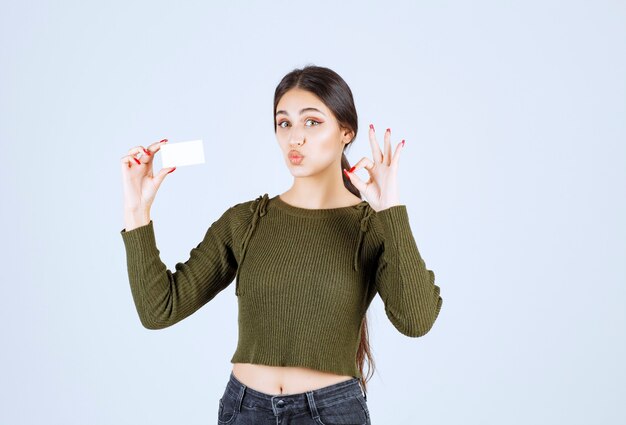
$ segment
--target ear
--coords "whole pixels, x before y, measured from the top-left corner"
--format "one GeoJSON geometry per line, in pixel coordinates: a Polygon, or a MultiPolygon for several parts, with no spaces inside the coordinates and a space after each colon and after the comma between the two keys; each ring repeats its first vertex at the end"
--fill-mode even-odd
{"type": "Polygon", "coordinates": [[[354,135],[354,131],[346,127],[342,127],[342,135],[343,143],[346,144],[348,143],[353,139],[354,135]]]}

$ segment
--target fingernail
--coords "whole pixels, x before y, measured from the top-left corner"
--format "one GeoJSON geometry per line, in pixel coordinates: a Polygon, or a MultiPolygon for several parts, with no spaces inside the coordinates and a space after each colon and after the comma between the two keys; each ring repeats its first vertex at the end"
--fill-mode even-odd
{"type": "Polygon", "coordinates": [[[138,159],[133,157],[133,158],[137,164],[141,164],[141,163],[138,159]]]}
{"type": "Polygon", "coordinates": [[[169,173],[173,172],[176,168],[175,166],[173,169],[168,172],[169,173]]]}
{"type": "Polygon", "coordinates": [[[389,132],[390,132],[390,128],[387,128],[386,131],[389,132]]]}
{"type": "Polygon", "coordinates": [[[143,148],[143,150],[147,155],[151,155],[151,154],[147,149],[143,148]]]}
{"type": "Polygon", "coordinates": [[[168,140],[168,139],[164,139],[159,142],[160,143],[169,141],[168,140]]]}
{"type": "Polygon", "coordinates": [[[402,143],[403,148],[405,144],[405,140],[403,138],[402,143]]]}
{"type": "Polygon", "coordinates": [[[350,173],[354,172],[354,171],[356,167],[357,166],[353,166],[349,171],[350,173]]]}
{"type": "Polygon", "coordinates": [[[370,124],[370,129],[374,130],[375,132],[373,124],[370,124]]]}
{"type": "Polygon", "coordinates": [[[349,175],[347,171],[345,170],[347,169],[343,169],[344,174],[349,180],[349,175]]]}

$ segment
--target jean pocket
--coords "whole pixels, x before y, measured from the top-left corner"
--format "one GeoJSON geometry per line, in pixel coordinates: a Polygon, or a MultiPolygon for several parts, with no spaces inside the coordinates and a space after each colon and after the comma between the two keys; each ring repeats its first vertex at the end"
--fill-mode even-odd
{"type": "Polygon", "coordinates": [[[320,425],[343,425],[347,424],[360,425],[370,425],[369,411],[365,400],[362,395],[348,397],[331,405],[324,406],[323,408],[317,407],[319,416],[317,419],[320,425]]]}
{"type": "Polygon", "coordinates": [[[218,424],[225,425],[232,424],[237,416],[238,411],[236,408],[236,400],[228,395],[224,395],[219,401],[218,414],[218,424]]]}

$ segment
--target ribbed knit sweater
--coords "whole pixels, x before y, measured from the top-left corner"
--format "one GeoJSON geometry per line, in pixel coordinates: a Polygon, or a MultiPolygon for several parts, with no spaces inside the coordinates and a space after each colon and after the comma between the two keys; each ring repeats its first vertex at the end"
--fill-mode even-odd
{"type": "Polygon", "coordinates": [[[427,269],[412,234],[405,205],[397,205],[375,212],[366,200],[352,206],[326,209],[307,209],[288,204],[277,195],[271,198],[266,193],[255,199],[239,203],[229,208],[209,226],[203,239],[191,250],[187,261],[177,263],[173,272],[162,262],[156,242],[152,219],[148,224],[121,233],[126,250],[128,275],[133,298],[142,325],[149,329],[160,329],[173,325],[197,311],[235,280],[235,292],[238,302],[238,343],[230,363],[250,363],[277,366],[297,366],[361,378],[356,359],[360,338],[360,326],[367,309],[377,293],[381,296],[388,319],[398,331],[410,337],[423,336],[431,329],[441,309],[442,301],[433,271],[427,269]]]}

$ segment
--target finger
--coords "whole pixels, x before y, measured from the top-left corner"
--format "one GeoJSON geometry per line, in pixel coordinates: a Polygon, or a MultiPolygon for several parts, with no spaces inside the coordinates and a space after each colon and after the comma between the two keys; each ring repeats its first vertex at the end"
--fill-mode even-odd
{"type": "Polygon", "coordinates": [[[390,165],[391,159],[391,144],[390,142],[391,132],[390,128],[387,128],[384,137],[384,147],[383,158],[382,162],[386,164],[386,165],[390,165]]]}
{"type": "MultiPolygon", "coordinates": [[[[168,141],[168,139],[164,139],[149,145],[147,149],[140,145],[132,148],[128,150],[128,155],[135,155],[139,153],[142,153],[148,156],[151,156],[160,149],[160,146],[168,141]]],[[[137,158],[139,158],[143,155],[137,155],[137,158]]]]}
{"type": "Polygon", "coordinates": [[[375,168],[375,164],[372,160],[367,157],[364,157],[354,164],[350,170],[347,170],[352,173],[360,169],[365,169],[369,172],[370,172],[375,168]]]}
{"type": "Polygon", "coordinates": [[[144,147],[140,145],[135,147],[134,147],[128,150],[127,155],[134,155],[140,152],[142,152],[143,148],[144,147]]]}
{"type": "MultiPolygon", "coordinates": [[[[158,144],[151,144],[147,150],[144,146],[140,145],[130,149],[129,154],[137,159],[136,164],[144,163],[148,163],[152,160],[154,153],[159,150],[158,146],[155,150],[154,146],[158,144]],[[145,157],[145,159],[141,160],[142,157],[145,157]]],[[[160,145],[162,142],[156,142],[160,145]]]]}
{"type": "Polygon", "coordinates": [[[154,177],[154,181],[157,189],[157,191],[163,181],[167,175],[176,169],[176,167],[165,167],[160,170],[158,174],[154,177]]]}
{"type": "Polygon", "coordinates": [[[153,143],[154,144],[149,145],[147,149],[150,153],[151,154],[153,154],[159,151],[162,145],[168,141],[168,139],[162,139],[161,141],[153,143]]]}
{"type": "Polygon", "coordinates": [[[151,157],[144,154],[144,147],[140,146],[129,149],[129,154],[121,158],[121,161],[128,164],[128,166],[136,165],[140,165],[143,163],[149,162],[151,157]],[[146,160],[142,160],[143,157],[149,158],[146,160]]]}
{"type": "Polygon", "coordinates": [[[374,128],[372,124],[370,124],[369,135],[369,139],[371,147],[373,159],[377,162],[382,162],[382,153],[378,144],[376,140],[374,128]]]}
{"type": "Polygon", "coordinates": [[[399,163],[400,153],[403,149],[405,144],[405,140],[404,139],[396,145],[396,148],[390,166],[395,167],[397,167],[399,163]]]}
{"type": "Polygon", "coordinates": [[[141,156],[145,156],[141,151],[137,151],[133,149],[133,153],[127,155],[121,158],[121,162],[129,167],[133,165],[142,165],[141,156]]]}
{"type": "Polygon", "coordinates": [[[349,180],[361,193],[365,193],[366,191],[366,183],[361,180],[354,172],[349,172],[349,170],[343,170],[345,176],[349,179],[349,180]]]}
{"type": "Polygon", "coordinates": [[[146,162],[150,161],[150,156],[145,155],[145,150],[143,146],[137,146],[130,149],[129,149],[127,157],[129,157],[135,164],[139,165],[146,162]],[[147,157],[147,159],[142,161],[142,157],[147,157]]]}
{"type": "Polygon", "coordinates": [[[135,162],[132,160],[132,156],[128,155],[125,156],[121,158],[121,162],[122,168],[130,168],[135,162]]]}
{"type": "Polygon", "coordinates": [[[368,184],[372,181],[371,172],[376,165],[371,159],[365,157],[360,159],[357,163],[352,166],[351,171],[347,169],[344,173],[348,179],[352,182],[353,185],[363,193],[365,193],[365,188],[366,190],[368,184]],[[370,178],[365,182],[358,176],[354,173],[364,167],[368,172],[370,174],[370,178]]]}

